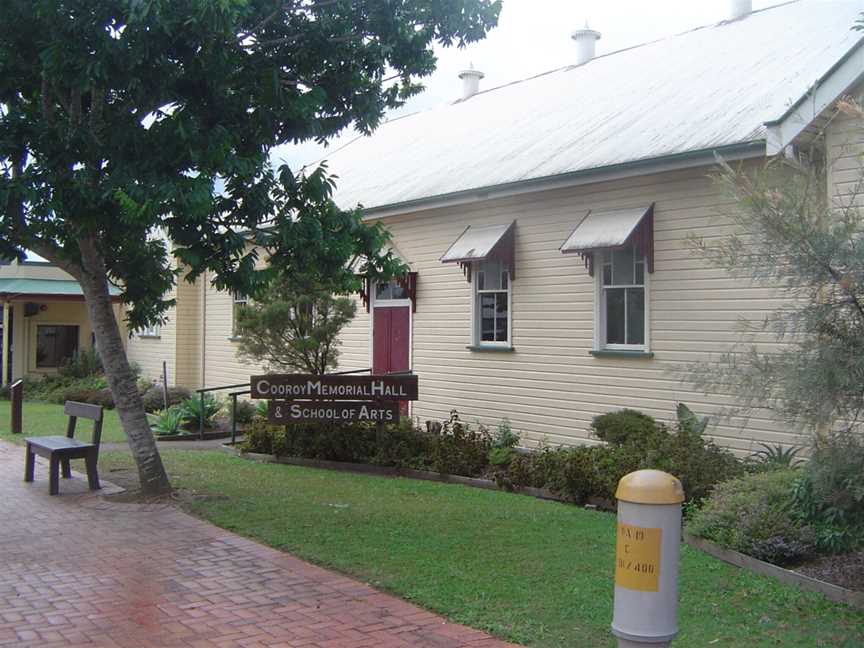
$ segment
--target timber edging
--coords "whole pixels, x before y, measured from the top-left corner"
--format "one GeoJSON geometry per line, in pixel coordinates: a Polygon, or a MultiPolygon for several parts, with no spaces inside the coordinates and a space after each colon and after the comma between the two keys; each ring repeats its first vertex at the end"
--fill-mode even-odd
{"type": "Polygon", "coordinates": [[[294,457],[284,457],[268,454],[245,452],[224,443],[221,447],[227,453],[247,459],[264,463],[274,463],[381,476],[402,477],[442,483],[457,484],[476,488],[527,495],[540,499],[562,502],[573,503],[569,499],[546,489],[530,487],[523,487],[512,490],[500,487],[493,480],[404,468],[378,466],[369,464],[310,459],[294,457]]]}
{"type": "Polygon", "coordinates": [[[849,605],[856,608],[864,610],[864,592],[855,591],[768,563],[736,551],[724,548],[712,542],[685,532],[684,541],[689,545],[725,562],[758,574],[768,576],[783,583],[796,586],[803,590],[819,593],[832,601],[849,605]]]}

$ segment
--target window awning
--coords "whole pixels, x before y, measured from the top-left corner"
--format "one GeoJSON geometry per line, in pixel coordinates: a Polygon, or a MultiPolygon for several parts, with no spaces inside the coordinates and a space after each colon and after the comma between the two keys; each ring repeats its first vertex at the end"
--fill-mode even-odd
{"type": "Polygon", "coordinates": [[[515,221],[509,224],[482,226],[468,226],[456,240],[440,258],[441,263],[458,263],[465,269],[470,282],[470,264],[474,262],[495,259],[504,263],[509,270],[511,278],[515,278],[515,221]]]}
{"type": "MultiPolygon", "coordinates": [[[[60,280],[17,278],[0,279],[0,300],[17,301],[35,300],[42,299],[48,301],[84,301],[83,292],[78,282],[71,280],[60,280]]],[[[109,286],[109,292],[113,301],[119,301],[120,290],[113,286],[109,286]]]]}
{"type": "Polygon", "coordinates": [[[619,248],[634,245],[646,256],[646,270],[653,273],[653,217],[654,203],[647,207],[617,210],[591,211],[587,214],[562,245],[560,251],[565,254],[575,253],[581,255],[593,277],[593,251],[619,248]]]}

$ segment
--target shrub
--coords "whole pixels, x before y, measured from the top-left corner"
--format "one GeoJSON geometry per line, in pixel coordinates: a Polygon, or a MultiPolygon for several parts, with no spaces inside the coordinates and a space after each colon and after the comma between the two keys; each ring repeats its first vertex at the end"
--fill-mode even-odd
{"type": "MultiPolygon", "coordinates": [[[[256,413],[256,406],[251,401],[238,399],[236,403],[236,408],[234,411],[234,417],[237,424],[247,424],[251,422],[256,413]]],[[[229,415],[231,414],[231,407],[228,405],[229,415]]]]}
{"type": "Polygon", "coordinates": [[[178,405],[183,414],[183,425],[188,428],[197,427],[201,421],[206,429],[214,426],[216,417],[223,407],[223,402],[211,394],[207,393],[203,397],[196,395],[188,398],[178,405]]]}
{"type": "Polygon", "coordinates": [[[176,405],[158,413],[158,417],[155,423],[151,427],[156,435],[161,436],[168,436],[177,435],[183,433],[182,426],[184,417],[184,413],[180,406],[176,405]]]}
{"type": "Polygon", "coordinates": [[[102,406],[106,409],[114,409],[115,405],[112,393],[109,388],[97,389],[93,389],[73,387],[63,392],[63,401],[73,401],[102,406]]]}
{"type": "Polygon", "coordinates": [[[103,375],[103,367],[101,359],[98,353],[95,349],[85,349],[87,350],[76,351],[72,357],[62,363],[58,370],[59,375],[68,378],[86,378],[92,376],[103,375]]]}
{"type": "Polygon", "coordinates": [[[254,415],[263,417],[266,419],[268,415],[269,411],[269,401],[265,400],[259,400],[255,406],[255,411],[254,415]]]}
{"type": "Polygon", "coordinates": [[[864,544],[864,485],[861,478],[864,473],[864,441],[857,435],[848,431],[834,433],[816,440],[809,463],[801,470],[801,476],[794,491],[795,511],[801,518],[814,526],[817,533],[817,544],[821,550],[831,553],[855,549],[864,544]]]}
{"type": "Polygon", "coordinates": [[[796,456],[804,449],[799,446],[791,446],[785,447],[781,444],[772,445],[760,443],[760,449],[752,453],[747,459],[748,468],[758,471],[762,471],[789,468],[794,468],[800,466],[804,461],[796,456]]]}
{"type": "MultiPolygon", "coordinates": [[[[154,384],[145,391],[142,395],[142,399],[145,411],[150,412],[157,412],[163,410],[165,406],[163,396],[162,386],[159,384],[154,384]]],[[[191,393],[188,389],[178,386],[173,386],[168,388],[168,407],[180,404],[191,397],[191,393]]]]}
{"type": "Polygon", "coordinates": [[[778,565],[793,563],[813,555],[816,550],[816,534],[813,527],[793,516],[793,499],[792,494],[799,472],[789,469],[746,475],[719,484],[700,510],[694,514],[687,525],[688,531],[723,546],[778,565]]]}
{"type": "Polygon", "coordinates": [[[600,439],[612,445],[643,445],[651,440],[663,427],[652,417],[632,409],[626,409],[615,412],[607,413],[593,418],[591,426],[594,434],[600,439]]]}

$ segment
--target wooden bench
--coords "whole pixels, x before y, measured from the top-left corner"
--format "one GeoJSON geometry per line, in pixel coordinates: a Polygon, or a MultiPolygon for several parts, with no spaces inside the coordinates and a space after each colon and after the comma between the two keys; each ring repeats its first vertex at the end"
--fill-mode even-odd
{"type": "Polygon", "coordinates": [[[69,416],[66,436],[28,437],[26,442],[25,482],[34,481],[35,455],[49,459],[49,493],[56,496],[59,492],[59,469],[62,465],[64,478],[71,478],[70,460],[83,458],[85,461],[89,487],[92,491],[100,488],[97,469],[98,454],[101,437],[103,414],[103,408],[96,405],[67,401],[64,408],[64,413],[69,416]],[[78,417],[94,421],[92,443],[85,443],[74,438],[75,431],[78,417]]]}

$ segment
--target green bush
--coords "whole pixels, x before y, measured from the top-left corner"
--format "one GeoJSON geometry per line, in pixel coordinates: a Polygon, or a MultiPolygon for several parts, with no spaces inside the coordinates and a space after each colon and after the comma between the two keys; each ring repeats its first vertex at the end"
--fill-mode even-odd
{"type": "Polygon", "coordinates": [[[181,407],[176,405],[158,413],[156,422],[150,427],[157,436],[172,436],[184,433],[182,426],[185,414],[181,407]]]}
{"type": "Polygon", "coordinates": [[[818,439],[814,444],[809,463],[803,468],[794,492],[796,513],[815,527],[819,549],[829,553],[852,550],[864,545],[864,484],[861,479],[864,474],[864,441],[860,436],[850,432],[836,432],[818,439]]]}
{"type": "MultiPolygon", "coordinates": [[[[256,413],[256,405],[251,402],[252,401],[238,399],[236,403],[236,408],[234,412],[234,417],[237,424],[247,424],[251,422],[256,413]]],[[[231,407],[229,403],[228,408],[229,417],[231,413],[231,407]]]]}
{"type": "Polygon", "coordinates": [[[800,473],[789,468],[769,472],[746,475],[719,484],[701,508],[690,519],[687,526],[688,532],[726,547],[778,565],[783,565],[800,561],[816,553],[816,533],[812,526],[793,516],[793,492],[800,473]]]}
{"type": "Polygon", "coordinates": [[[200,395],[196,395],[188,398],[178,405],[183,415],[183,426],[189,429],[197,428],[202,421],[204,428],[210,428],[214,426],[216,417],[222,409],[223,405],[222,401],[211,394],[206,393],[202,399],[200,395]]]}
{"type": "Polygon", "coordinates": [[[658,433],[664,429],[653,417],[632,409],[625,409],[619,411],[607,413],[593,418],[591,426],[594,433],[599,439],[613,445],[643,445],[650,442],[658,433]]]}
{"type": "Polygon", "coordinates": [[[101,358],[95,349],[84,349],[86,350],[76,351],[73,356],[62,363],[58,370],[59,375],[68,378],[77,379],[103,375],[103,367],[101,358]]]}
{"type": "Polygon", "coordinates": [[[115,405],[112,393],[109,388],[97,389],[90,389],[73,387],[63,392],[63,401],[73,401],[97,405],[101,406],[106,409],[114,409],[115,405]]]}
{"type": "MultiPolygon", "coordinates": [[[[165,408],[162,386],[159,384],[153,384],[142,395],[142,401],[146,412],[156,412],[161,411],[165,408]]],[[[173,386],[168,388],[168,407],[180,404],[191,397],[191,393],[188,389],[178,386],[173,386]]]]}

